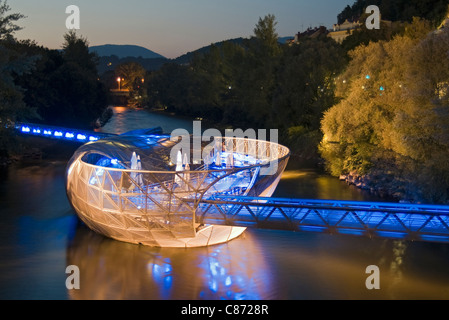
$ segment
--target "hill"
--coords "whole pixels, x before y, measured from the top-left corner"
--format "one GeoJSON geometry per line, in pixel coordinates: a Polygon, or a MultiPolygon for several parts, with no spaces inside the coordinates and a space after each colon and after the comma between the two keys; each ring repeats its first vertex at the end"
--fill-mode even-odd
{"type": "MultiPolygon", "coordinates": [[[[164,63],[171,62],[179,64],[188,64],[195,54],[203,54],[208,53],[213,45],[218,47],[222,46],[225,42],[232,42],[238,44],[243,45],[248,39],[242,37],[218,42],[212,44],[184,54],[174,59],[168,59],[163,56],[143,47],[132,45],[109,45],[93,46],[89,48],[89,50],[97,53],[100,58],[98,66],[98,72],[102,74],[108,71],[113,71],[119,64],[129,62],[136,62],[142,65],[146,70],[151,71],[159,69],[164,63]]],[[[279,43],[284,44],[288,39],[292,39],[294,37],[279,37],[279,43]]]]}
{"type": "MultiPolygon", "coordinates": [[[[173,59],[172,61],[179,64],[185,64],[189,63],[192,58],[195,54],[203,54],[208,53],[212,45],[213,46],[220,47],[226,42],[232,42],[236,44],[243,45],[245,41],[249,41],[248,40],[247,38],[238,37],[240,38],[236,38],[222,41],[214,43],[210,45],[200,48],[196,50],[182,55],[177,58],[173,59]]],[[[279,39],[279,43],[284,44],[285,44],[287,40],[293,39],[295,37],[280,37],[279,39]]]]}
{"type": "Polygon", "coordinates": [[[165,57],[155,52],[143,47],[135,45],[120,45],[106,44],[104,45],[92,46],[88,48],[92,52],[96,52],[100,57],[111,56],[116,56],[119,58],[135,57],[136,58],[140,57],[146,59],[150,59],[161,58],[165,59],[165,57]]]}
{"type": "Polygon", "coordinates": [[[242,44],[245,39],[243,38],[236,38],[234,39],[233,39],[217,42],[207,46],[200,48],[196,50],[182,55],[177,58],[173,59],[172,61],[179,64],[188,64],[195,54],[204,54],[209,52],[212,45],[219,47],[223,45],[223,43],[230,41],[238,44],[242,44]]]}

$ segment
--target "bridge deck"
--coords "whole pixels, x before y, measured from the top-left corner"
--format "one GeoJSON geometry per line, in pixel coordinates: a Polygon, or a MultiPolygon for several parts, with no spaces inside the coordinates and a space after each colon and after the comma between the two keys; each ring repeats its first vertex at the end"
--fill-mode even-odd
{"type": "Polygon", "coordinates": [[[226,224],[293,230],[298,231],[311,231],[395,238],[413,240],[449,242],[449,206],[391,203],[324,200],[262,198],[239,196],[216,196],[215,198],[202,201],[197,212],[197,222],[203,223],[226,224]]]}

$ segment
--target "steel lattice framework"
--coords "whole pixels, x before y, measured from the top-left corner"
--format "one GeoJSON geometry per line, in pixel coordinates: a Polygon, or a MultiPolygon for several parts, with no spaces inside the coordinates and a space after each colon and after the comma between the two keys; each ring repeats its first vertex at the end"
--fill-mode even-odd
{"type": "MultiPolygon", "coordinates": [[[[80,147],[74,155],[68,165],[66,186],[68,198],[81,220],[93,230],[108,237],[123,241],[161,247],[187,247],[204,246],[225,242],[240,235],[246,228],[241,226],[205,225],[196,222],[195,218],[198,206],[203,199],[218,193],[222,194],[271,195],[277,184],[289,158],[289,149],[271,142],[245,138],[227,138],[223,141],[232,153],[217,152],[215,166],[202,164],[196,170],[162,170],[126,169],[133,166],[126,163],[126,158],[111,158],[111,154],[116,151],[116,145],[123,146],[126,152],[129,148],[125,143],[129,142],[136,143],[141,140],[146,141],[148,136],[120,136],[102,139],[80,147]],[[261,175],[261,169],[269,167],[274,162],[272,175],[261,175]],[[121,162],[126,168],[109,167],[101,163],[109,164],[121,162]],[[236,161],[234,167],[223,161],[231,157],[236,161]],[[260,163],[250,163],[248,159],[256,159],[256,156],[262,157],[260,163]]],[[[149,141],[150,156],[157,155],[168,162],[167,154],[172,144],[169,138],[157,135],[149,141]]],[[[148,162],[155,163],[159,158],[155,156],[149,158],[148,162]]],[[[146,151],[131,145],[132,150],[146,151]]],[[[117,151],[114,156],[122,156],[117,151]]]]}
{"type": "Polygon", "coordinates": [[[204,223],[224,224],[268,228],[275,228],[299,231],[312,231],[370,236],[376,236],[414,240],[445,242],[449,242],[449,206],[374,202],[364,202],[323,200],[289,199],[237,196],[229,196],[217,195],[212,198],[203,200],[198,208],[196,221],[204,223]]]}

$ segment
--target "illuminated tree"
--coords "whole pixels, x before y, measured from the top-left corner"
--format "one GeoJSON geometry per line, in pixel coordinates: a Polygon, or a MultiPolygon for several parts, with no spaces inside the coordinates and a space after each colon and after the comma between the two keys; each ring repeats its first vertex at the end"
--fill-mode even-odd
{"type": "Polygon", "coordinates": [[[390,41],[382,41],[358,47],[351,54],[351,61],[345,73],[336,79],[338,86],[338,93],[342,98],[341,102],[326,112],[322,122],[323,138],[320,149],[322,156],[326,159],[329,171],[334,175],[345,174],[376,176],[386,182],[392,192],[399,192],[411,198],[430,201],[444,201],[449,198],[449,166],[446,160],[449,155],[449,102],[448,98],[449,72],[449,60],[447,54],[449,47],[449,30],[442,29],[438,32],[422,32],[426,27],[426,22],[415,19],[411,29],[403,36],[398,36],[390,41]]]}

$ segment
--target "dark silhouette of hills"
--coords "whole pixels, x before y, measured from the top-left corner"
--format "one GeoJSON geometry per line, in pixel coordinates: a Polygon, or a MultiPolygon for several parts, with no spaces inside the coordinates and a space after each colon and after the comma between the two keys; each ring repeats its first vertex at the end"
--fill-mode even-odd
{"type": "MultiPolygon", "coordinates": [[[[212,45],[219,47],[221,46],[226,42],[230,42],[241,45],[246,41],[249,39],[240,37],[236,38],[218,42],[212,44],[201,48],[191,52],[186,53],[175,59],[173,61],[179,64],[188,64],[195,54],[205,54],[209,52],[212,45]]],[[[280,37],[279,39],[279,43],[284,44],[287,40],[295,38],[293,37],[280,37]]]]}
{"type": "Polygon", "coordinates": [[[155,52],[143,47],[135,45],[124,45],[104,44],[106,45],[91,46],[88,50],[96,52],[100,56],[111,56],[115,55],[119,58],[136,57],[141,57],[145,59],[164,58],[163,56],[155,52]]]}
{"type": "Polygon", "coordinates": [[[226,42],[232,42],[238,44],[242,44],[245,40],[246,39],[239,37],[241,38],[237,38],[218,42],[212,44],[207,46],[205,46],[196,50],[182,55],[177,58],[173,59],[173,62],[180,64],[188,64],[194,56],[196,54],[205,54],[209,52],[211,47],[214,45],[215,46],[220,47],[226,42]]]}
{"type": "MultiPolygon", "coordinates": [[[[174,59],[168,59],[157,53],[143,47],[132,45],[109,45],[93,46],[88,49],[91,51],[97,53],[100,59],[97,67],[99,74],[103,74],[109,71],[114,71],[117,66],[123,63],[132,62],[136,62],[142,65],[146,70],[151,71],[157,70],[164,64],[168,62],[176,63],[181,65],[190,63],[191,59],[197,54],[205,54],[209,52],[211,47],[214,46],[221,47],[226,42],[231,42],[243,45],[248,39],[241,37],[218,42],[212,44],[184,54],[174,59]]],[[[284,43],[293,37],[283,37],[278,39],[280,43],[284,43]]]]}

